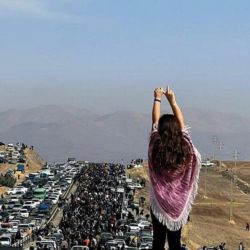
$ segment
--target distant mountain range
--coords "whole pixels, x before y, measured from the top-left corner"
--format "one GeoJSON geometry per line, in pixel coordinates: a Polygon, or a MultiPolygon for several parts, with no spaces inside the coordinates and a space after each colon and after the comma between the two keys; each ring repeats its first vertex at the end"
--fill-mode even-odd
{"type": "MultiPolygon", "coordinates": [[[[51,105],[49,106],[42,106],[25,110],[8,110],[4,112],[0,112],[0,140],[6,143],[19,141],[34,146],[44,159],[50,162],[59,161],[64,161],[69,157],[76,157],[77,159],[102,162],[106,162],[113,161],[117,162],[126,161],[137,158],[147,158],[147,147],[151,122],[151,114],[147,114],[123,111],[105,115],[98,115],[88,110],[74,107],[64,107],[51,105]]],[[[204,157],[211,157],[215,147],[217,158],[219,154],[218,147],[212,143],[213,136],[215,135],[224,143],[224,147],[220,153],[222,159],[232,159],[234,149],[237,148],[240,153],[240,159],[245,160],[250,160],[250,144],[248,136],[250,135],[250,119],[237,114],[229,114],[205,111],[194,109],[187,109],[184,111],[187,123],[192,127],[191,132],[193,140],[195,144],[204,157]]]]}

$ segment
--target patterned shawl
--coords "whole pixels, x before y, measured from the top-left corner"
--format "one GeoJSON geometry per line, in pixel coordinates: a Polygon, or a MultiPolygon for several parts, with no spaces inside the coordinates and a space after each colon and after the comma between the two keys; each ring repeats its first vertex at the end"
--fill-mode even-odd
{"type": "Polygon", "coordinates": [[[188,132],[187,127],[185,127],[182,132],[185,140],[189,143],[191,151],[191,158],[188,164],[175,170],[164,170],[161,175],[155,173],[153,169],[154,167],[152,161],[152,150],[155,140],[160,137],[156,129],[151,134],[148,153],[149,174],[151,183],[150,188],[151,208],[153,213],[159,221],[172,231],[177,231],[187,222],[188,216],[191,210],[191,207],[198,190],[198,181],[201,164],[201,158],[199,153],[192,142],[188,132]]]}

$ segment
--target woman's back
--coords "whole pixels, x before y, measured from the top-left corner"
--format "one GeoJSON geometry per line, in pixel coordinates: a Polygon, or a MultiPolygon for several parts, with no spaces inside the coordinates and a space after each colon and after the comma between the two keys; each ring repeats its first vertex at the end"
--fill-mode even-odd
{"type": "Polygon", "coordinates": [[[181,228],[187,222],[193,201],[197,193],[198,185],[198,180],[201,162],[200,155],[193,144],[187,128],[185,126],[183,114],[176,102],[173,91],[168,88],[165,94],[173,111],[173,115],[163,115],[160,119],[160,106],[163,93],[162,89],[156,89],[152,115],[152,131],[149,144],[148,153],[148,159],[149,173],[151,184],[150,192],[151,206],[151,214],[153,223],[154,233],[153,249],[159,250],[164,248],[165,237],[161,236],[160,231],[165,230],[168,236],[168,240],[170,249],[180,249],[181,228]]]}

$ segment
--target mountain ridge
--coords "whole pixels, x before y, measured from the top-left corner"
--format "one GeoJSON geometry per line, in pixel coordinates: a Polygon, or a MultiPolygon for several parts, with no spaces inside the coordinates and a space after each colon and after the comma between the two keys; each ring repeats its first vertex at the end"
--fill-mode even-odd
{"type": "MultiPolygon", "coordinates": [[[[114,112],[109,114],[100,115],[86,109],[72,106],[45,105],[23,110],[13,109],[0,112],[0,141],[9,142],[23,141],[31,145],[35,145],[37,149],[46,160],[51,161],[65,160],[68,156],[77,157],[78,159],[96,161],[128,161],[138,157],[147,158],[147,148],[151,124],[151,113],[143,113],[123,110],[114,112]]],[[[184,112],[187,124],[191,126],[191,132],[193,141],[204,157],[212,157],[214,146],[211,139],[216,135],[224,144],[224,152],[215,152],[226,159],[231,159],[235,148],[241,152],[241,159],[247,159],[250,148],[246,135],[250,133],[248,126],[250,118],[237,114],[206,111],[196,109],[186,108],[184,112]]]]}

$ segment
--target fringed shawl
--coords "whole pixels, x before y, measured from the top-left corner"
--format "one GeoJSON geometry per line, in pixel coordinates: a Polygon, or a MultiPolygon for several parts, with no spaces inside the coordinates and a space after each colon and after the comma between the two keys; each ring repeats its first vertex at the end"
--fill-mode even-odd
{"type": "Polygon", "coordinates": [[[153,131],[150,138],[148,156],[149,174],[151,182],[150,188],[151,208],[153,213],[159,221],[172,231],[177,231],[186,223],[191,209],[192,204],[197,193],[199,173],[201,165],[201,158],[199,153],[192,142],[188,132],[187,127],[185,127],[182,132],[185,140],[189,143],[191,152],[191,158],[189,163],[175,170],[164,170],[161,175],[155,173],[152,161],[152,149],[155,141],[159,136],[157,130],[153,131]]]}

